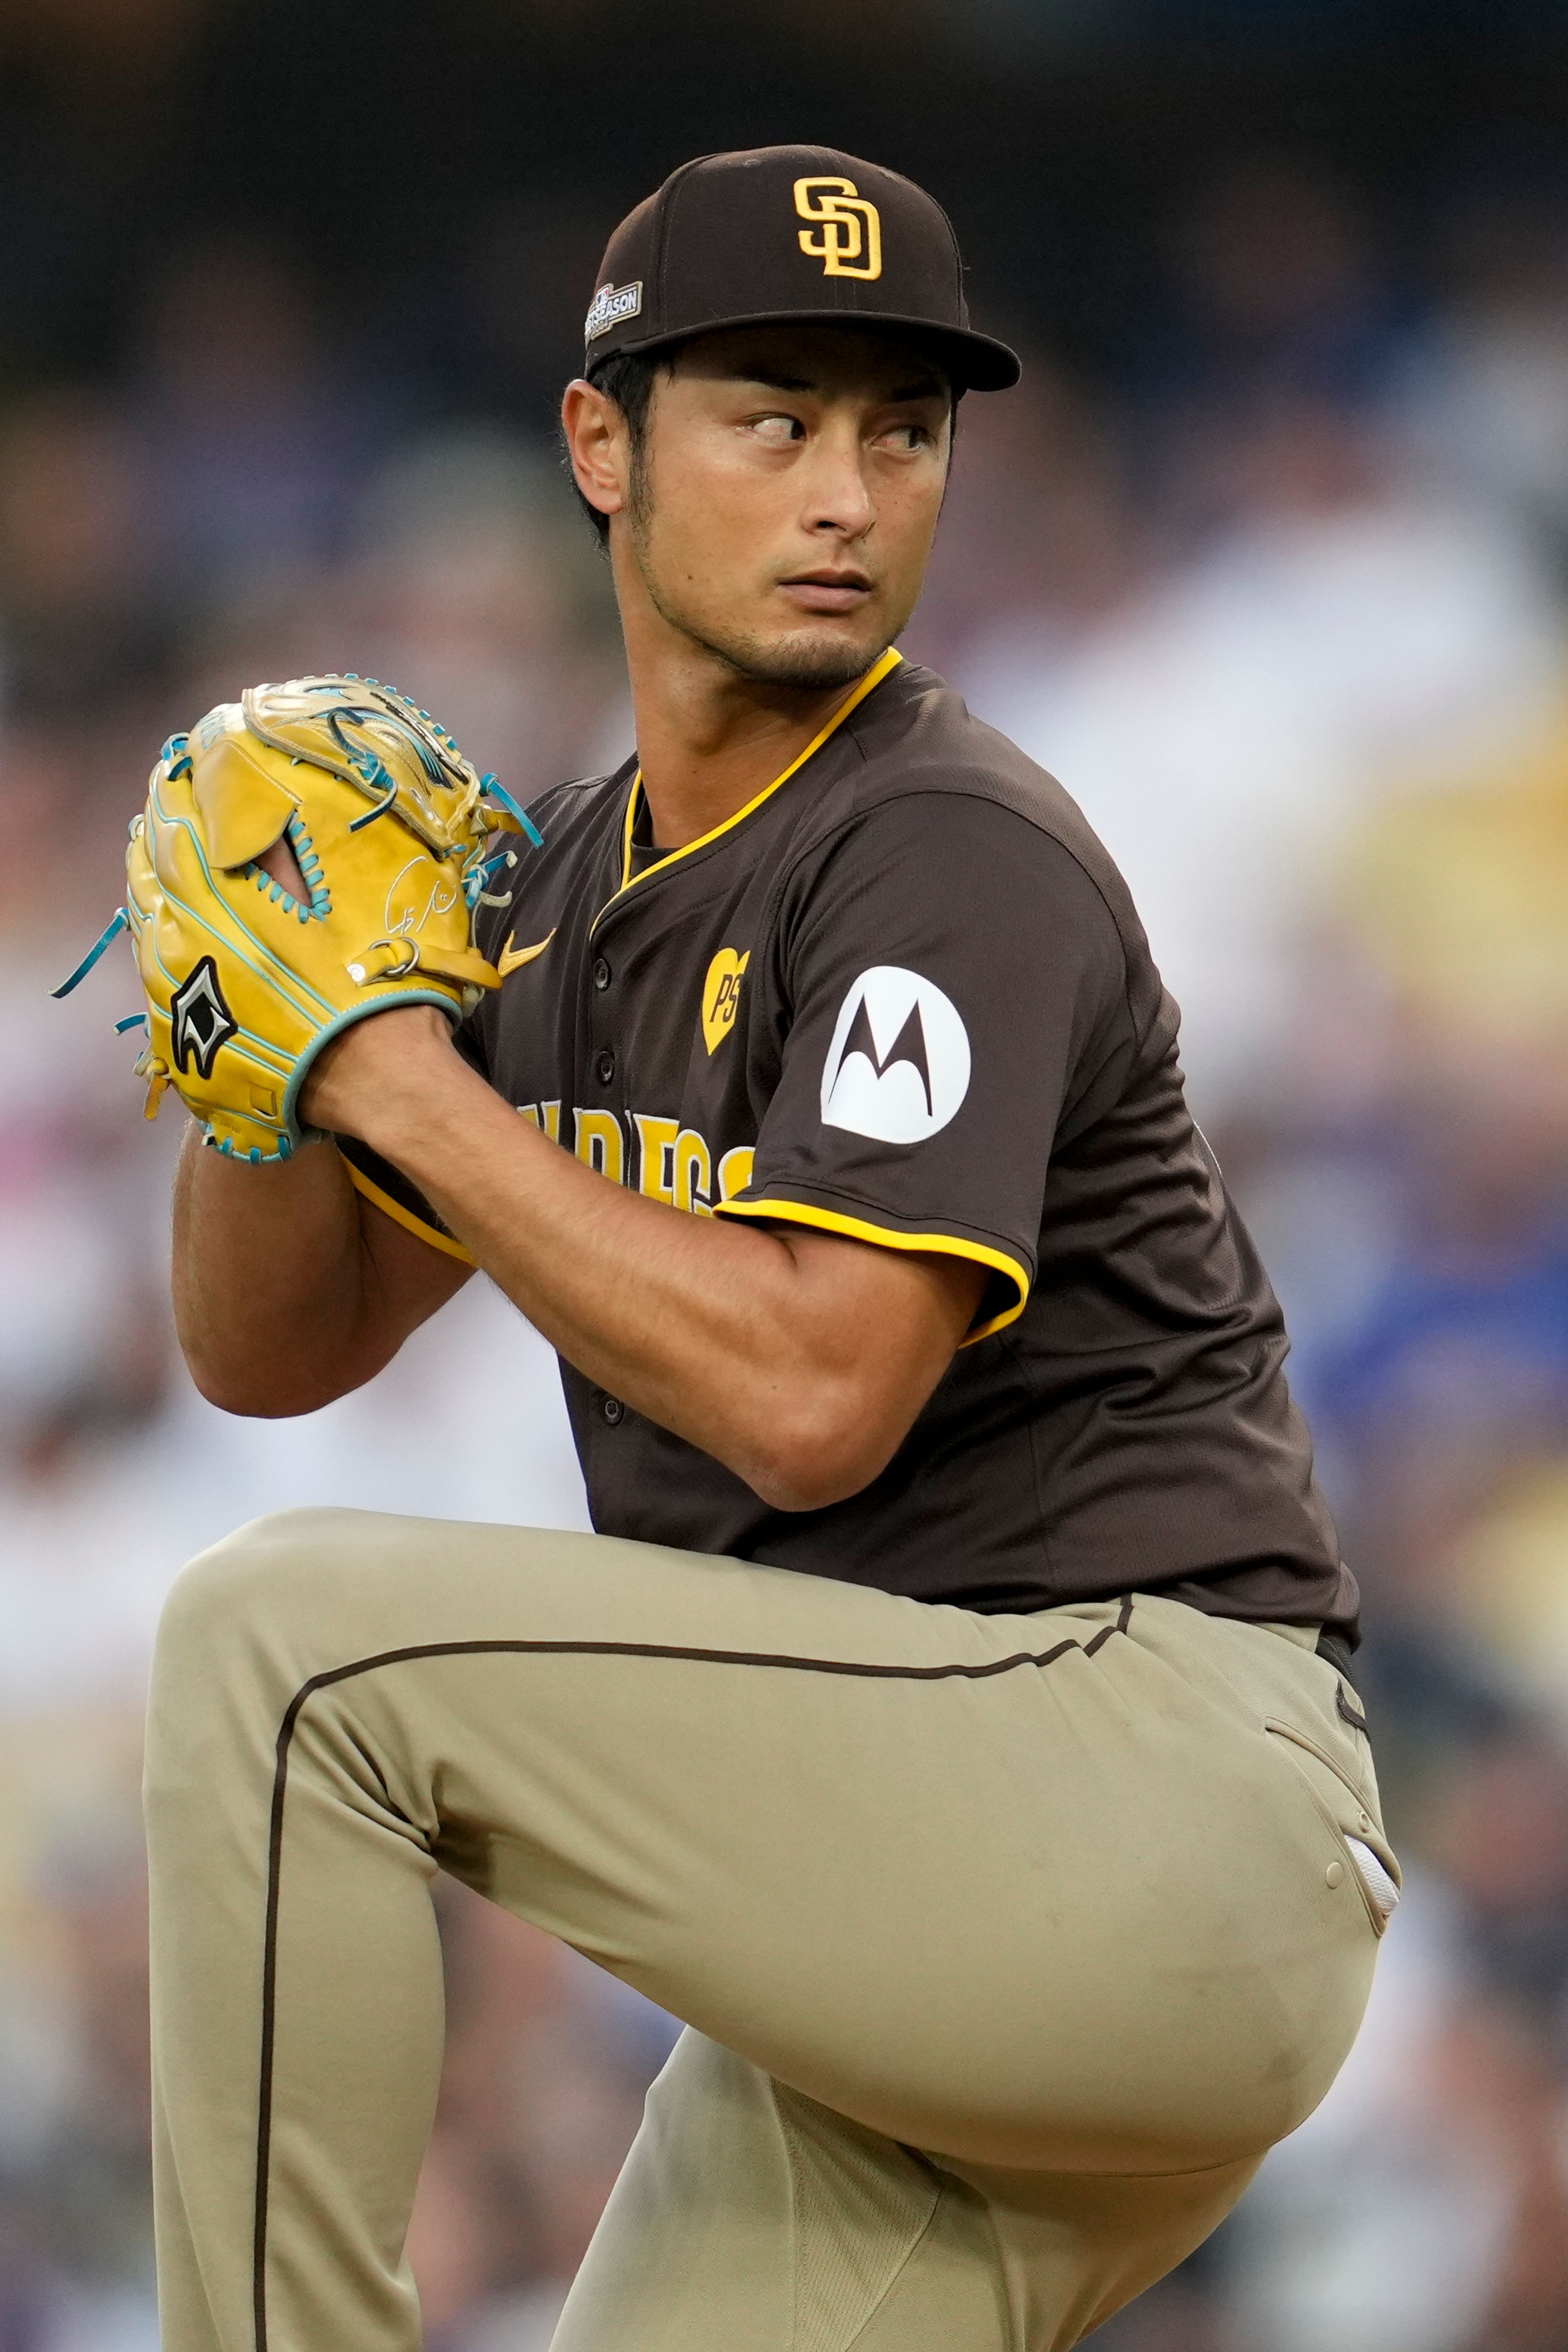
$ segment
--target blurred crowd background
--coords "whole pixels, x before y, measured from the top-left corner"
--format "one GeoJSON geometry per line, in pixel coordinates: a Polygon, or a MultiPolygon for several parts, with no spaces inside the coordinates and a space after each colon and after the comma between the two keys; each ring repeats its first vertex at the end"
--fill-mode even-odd
{"type": "MultiPolygon", "coordinates": [[[[300,1423],[235,1423],[196,1400],[174,1351],[165,1301],[167,1182],[184,1115],[146,1126],[116,1018],[138,1001],[123,949],[65,1006],[46,998],[118,904],[123,832],[163,737],[253,679],[341,667],[393,679],[521,795],[622,757],[630,730],[608,580],[561,477],[552,424],[609,227],[687,154],[784,137],[834,142],[922,177],[958,220],[979,320],[1028,354],[1018,392],[965,403],[938,566],[907,644],[1067,782],[1125,867],[1184,1023],[1191,1094],[1284,1297],[1323,1475],[1367,1601],[1364,1690],[1407,1884],[1364,2034],[1340,2084],[1208,2249],[1104,2332],[1111,2352],[1562,2352],[1568,2344],[1568,32],[1560,9],[1228,0],[778,0],[767,11],[581,0],[5,0],[0,37],[0,2352],[152,2352],[138,1707],[159,1600],[184,1557],[258,1510],[311,1499],[573,1526],[584,1513],[551,1360],[507,1304],[475,1284],[370,1390],[300,1423]]],[[[413,2238],[432,2352],[539,2352],[675,2028],[577,1957],[445,1885],[451,2053],[413,2238]]]]}

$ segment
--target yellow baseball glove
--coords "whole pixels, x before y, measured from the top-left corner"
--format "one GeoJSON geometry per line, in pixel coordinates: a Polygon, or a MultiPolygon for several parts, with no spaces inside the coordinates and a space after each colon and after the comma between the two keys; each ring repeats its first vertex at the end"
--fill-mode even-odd
{"type": "Polygon", "coordinates": [[[286,1158],[311,1134],[298,1123],[299,1093],[317,1052],[353,1022],[400,1004],[433,1003],[457,1024],[500,976],[474,946],[474,913],[490,876],[511,854],[485,855],[497,833],[538,833],[490,775],[481,779],[442,727],[391,689],[350,673],[256,687],[167,743],[152,774],[145,812],[131,824],[127,905],[57,995],[73,989],[122,927],[131,930],[149,1011],[118,1025],[147,1025],[147,1117],[171,1084],[218,1150],[258,1163],[286,1158]],[[260,863],[285,842],[308,895],[302,898],[260,863]]]}

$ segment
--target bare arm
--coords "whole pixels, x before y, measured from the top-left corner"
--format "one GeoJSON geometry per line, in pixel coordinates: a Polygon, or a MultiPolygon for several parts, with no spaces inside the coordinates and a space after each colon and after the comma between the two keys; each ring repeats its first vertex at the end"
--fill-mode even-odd
{"type": "Polygon", "coordinates": [[[409,1334],[462,1286],[470,1272],[461,1262],[431,1249],[361,1198],[334,1147],[317,1144],[281,1164],[254,1169],[203,1149],[194,1123],[182,1150],[174,1196],[174,1304],[179,1341],[197,1386],[210,1400],[235,1412],[275,1417],[309,1412],[367,1381],[388,1361],[409,1334]]]}
{"type": "MultiPolygon", "coordinates": [[[[311,1121],[361,1137],[409,1176],[526,1318],[589,1379],[727,1465],[776,1508],[814,1508],[858,1491],[885,1466],[950,1361],[976,1308],[986,1276],[969,1262],[686,1214],[610,1184],[521,1119],[455,1053],[442,1015],[415,1007],[358,1024],[324,1053],[306,1095],[311,1121]]],[[[361,1207],[336,1157],[316,1146],[279,1171],[188,1168],[180,1231],[182,1337],[204,1388],[234,1409],[261,1413],[302,1412],[368,1377],[461,1280],[461,1268],[361,1207]],[[305,1333],[309,1372],[302,1378],[290,1349],[305,1333]]]]}

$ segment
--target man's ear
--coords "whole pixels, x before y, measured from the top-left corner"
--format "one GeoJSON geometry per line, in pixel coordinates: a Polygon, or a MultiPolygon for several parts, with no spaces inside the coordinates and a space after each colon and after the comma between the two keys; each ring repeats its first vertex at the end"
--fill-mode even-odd
{"type": "Polygon", "coordinates": [[[562,431],[576,485],[588,504],[605,517],[626,509],[629,499],[631,459],[630,437],[625,415],[616,403],[585,379],[578,377],[568,385],[563,399],[562,431]]]}

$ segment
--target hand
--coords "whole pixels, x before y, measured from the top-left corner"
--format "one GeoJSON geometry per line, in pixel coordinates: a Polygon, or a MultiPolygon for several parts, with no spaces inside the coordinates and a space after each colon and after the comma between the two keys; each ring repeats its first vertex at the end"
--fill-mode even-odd
{"type": "Polygon", "coordinates": [[[435,1006],[425,1004],[395,1006],[356,1021],[321,1050],[311,1066],[300,1096],[300,1111],[303,1124],[334,1133],[350,1134],[375,1146],[374,1129],[395,1118],[400,1103],[424,1094],[455,1062],[451,1024],[435,1006]]]}

